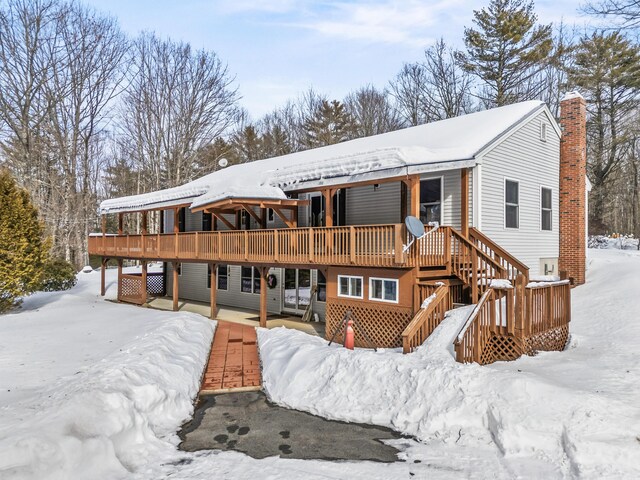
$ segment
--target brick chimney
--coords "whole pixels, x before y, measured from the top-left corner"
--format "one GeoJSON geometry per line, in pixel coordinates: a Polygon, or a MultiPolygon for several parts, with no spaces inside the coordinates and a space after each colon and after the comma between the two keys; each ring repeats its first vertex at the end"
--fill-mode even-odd
{"type": "Polygon", "coordinates": [[[560,122],[562,130],[562,137],[560,147],[559,226],[560,233],[559,270],[566,271],[568,276],[576,286],[585,283],[587,228],[586,218],[587,210],[586,183],[586,103],[582,95],[576,92],[567,92],[560,102],[560,122]]]}

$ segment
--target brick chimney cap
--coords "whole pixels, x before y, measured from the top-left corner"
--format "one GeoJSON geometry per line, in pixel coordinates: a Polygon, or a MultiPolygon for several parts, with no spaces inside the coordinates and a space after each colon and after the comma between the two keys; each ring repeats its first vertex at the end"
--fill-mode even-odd
{"type": "Polygon", "coordinates": [[[585,99],[584,98],[578,91],[570,91],[565,93],[561,100],[561,101],[565,101],[577,98],[585,99]]]}

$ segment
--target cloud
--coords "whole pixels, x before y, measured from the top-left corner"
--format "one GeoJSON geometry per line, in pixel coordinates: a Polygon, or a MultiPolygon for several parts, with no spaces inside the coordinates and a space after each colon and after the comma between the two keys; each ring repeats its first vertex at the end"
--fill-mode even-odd
{"type": "Polygon", "coordinates": [[[349,2],[333,2],[313,17],[297,25],[300,27],[309,29],[326,36],[350,40],[359,40],[370,43],[380,43],[403,44],[414,46],[422,46],[433,42],[433,37],[430,33],[431,27],[438,25],[439,31],[444,17],[456,13],[457,7],[465,2],[457,0],[430,2],[411,0],[398,1],[384,0],[383,1],[349,2]]]}

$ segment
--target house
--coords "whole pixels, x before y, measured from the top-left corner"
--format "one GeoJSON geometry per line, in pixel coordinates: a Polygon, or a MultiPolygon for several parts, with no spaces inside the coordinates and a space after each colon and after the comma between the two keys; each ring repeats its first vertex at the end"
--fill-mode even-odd
{"type": "Polygon", "coordinates": [[[133,196],[106,200],[100,205],[102,215],[118,214],[120,228],[117,235],[103,234],[89,237],[89,253],[108,258],[143,260],[142,276],[119,275],[119,300],[145,303],[149,284],[146,261],[166,261],[166,292],[173,297],[175,309],[179,298],[210,302],[213,318],[218,304],[260,310],[260,325],[266,325],[267,313],[313,314],[325,322],[327,337],[340,328],[347,313],[357,320],[356,342],[391,347],[403,345],[406,352],[423,342],[453,304],[472,303],[478,306],[457,342],[460,360],[490,361],[544,348],[564,348],[570,314],[569,279],[574,285],[584,283],[586,244],[586,112],[584,98],[572,92],[561,101],[561,127],[543,102],[528,101],[406,129],[250,163],[230,166],[179,187],[133,196]],[[411,238],[403,222],[408,215],[438,227],[405,249],[411,238]],[[121,231],[123,214],[141,214],[141,233],[132,236],[121,231]],[[160,232],[147,232],[148,214],[160,215],[160,232]],[[562,275],[567,281],[535,283],[562,275]]]}

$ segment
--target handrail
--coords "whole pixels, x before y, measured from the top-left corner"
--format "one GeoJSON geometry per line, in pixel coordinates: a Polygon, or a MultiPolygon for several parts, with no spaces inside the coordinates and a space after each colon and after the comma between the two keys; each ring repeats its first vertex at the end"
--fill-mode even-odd
{"type": "Polygon", "coordinates": [[[469,230],[469,236],[475,245],[482,250],[477,244],[483,244],[490,249],[498,261],[503,260],[510,266],[515,268],[506,268],[509,277],[514,277],[518,274],[522,274],[527,282],[529,278],[529,267],[515,257],[479,230],[472,226],[469,230]],[[515,270],[515,274],[510,275],[510,271],[515,270]]]}
{"type": "Polygon", "coordinates": [[[489,255],[479,248],[472,242],[467,239],[463,234],[452,227],[450,227],[452,234],[465,243],[487,262],[491,264],[497,271],[502,272],[507,271],[504,267],[489,255]]]}
{"type": "Polygon", "coordinates": [[[403,353],[408,354],[423,343],[444,318],[445,312],[450,309],[449,300],[449,290],[447,286],[442,283],[436,290],[427,300],[429,300],[427,304],[424,308],[421,307],[402,333],[403,353]]]}
{"type": "Polygon", "coordinates": [[[457,361],[462,363],[473,362],[481,363],[481,357],[484,346],[491,336],[491,321],[492,313],[495,313],[495,308],[493,300],[495,292],[494,288],[490,288],[484,293],[465,323],[458,333],[454,345],[457,361]]]}

